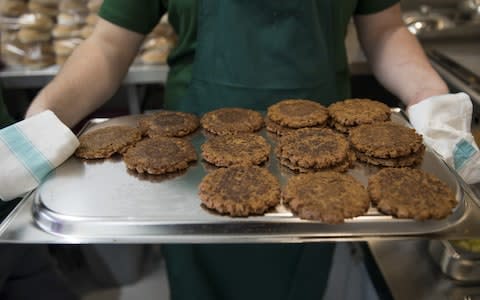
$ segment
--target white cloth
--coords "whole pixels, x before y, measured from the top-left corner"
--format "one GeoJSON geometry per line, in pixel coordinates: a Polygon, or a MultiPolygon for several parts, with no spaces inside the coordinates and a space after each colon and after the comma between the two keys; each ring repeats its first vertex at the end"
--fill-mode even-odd
{"type": "Polygon", "coordinates": [[[438,153],[450,166],[454,168],[463,179],[469,184],[480,182],[480,156],[479,147],[477,146],[471,133],[472,105],[470,98],[466,93],[457,93],[431,97],[409,107],[408,112],[410,121],[414,128],[423,136],[425,143],[438,153]]]}
{"type": "Polygon", "coordinates": [[[79,145],[79,141],[69,128],[62,123],[52,111],[46,111],[32,117],[7,127],[0,130],[0,199],[4,201],[8,201],[23,195],[37,187],[48,174],[72,155],[75,150],[79,145]]]}

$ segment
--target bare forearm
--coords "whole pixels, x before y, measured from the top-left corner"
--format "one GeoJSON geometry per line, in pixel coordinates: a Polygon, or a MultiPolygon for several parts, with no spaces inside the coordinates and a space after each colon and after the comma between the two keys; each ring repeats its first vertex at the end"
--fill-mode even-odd
{"type": "Polygon", "coordinates": [[[53,81],[39,93],[27,112],[27,117],[45,110],[49,109],[55,112],[58,117],[68,126],[73,126],[84,117],[96,109],[108,99],[116,88],[115,82],[108,69],[106,59],[91,41],[87,41],[78,48],[53,81]]]}
{"type": "Polygon", "coordinates": [[[375,24],[364,24],[365,20],[357,17],[356,20],[360,39],[374,74],[385,87],[397,96],[407,105],[412,105],[428,97],[448,93],[448,87],[431,66],[420,45],[413,35],[412,36],[404,26],[401,19],[392,17],[393,21],[385,26],[382,31],[375,27],[375,24]]]}
{"type": "MultiPolygon", "coordinates": [[[[119,51],[122,47],[114,42],[108,40],[109,35],[102,34],[100,27],[100,33],[95,34],[78,47],[52,82],[43,89],[34,100],[27,112],[27,117],[48,109],[52,110],[67,126],[73,126],[108,100],[116,90],[121,82],[136,52],[137,36],[131,49],[123,49],[119,51]]],[[[137,38],[139,43],[141,38],[137,38]]]]}

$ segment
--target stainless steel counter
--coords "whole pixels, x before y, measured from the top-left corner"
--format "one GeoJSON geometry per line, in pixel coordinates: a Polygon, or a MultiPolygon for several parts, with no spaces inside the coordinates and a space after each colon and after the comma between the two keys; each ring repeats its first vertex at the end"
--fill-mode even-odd
{"type": "MultiPolygon", "coordinates": [[[[165,83],[166,81],[169,68],[165,65],[145,65],[135,64],[130,67],[129,71],[124,79],[123,84],[126,88],[129,111],[132,114],[137,114],[141,112],[140,106],[139,95],[135,86],[143,84],[165,83]]],[[[54,66],[39,70],[29,70],[22,68],[8,68],[0,71],[0,80],[4,88],[42,88],[52,80],[59,70],[59,66],[54,66]]]]}
{"type": "MultiPolygon", "coordinates": [[[[4,88],[40,88],[48,84],[59,71],[59,66],[53,66],[48,68],[37,70],[29,70],[22,68],[8,68],[0,71],[0,80],[4,88]]],[[[168,66],[164,65],[132,65],[123,82],[125,85],[143,84],[156,83],[162,83],[166,81],[168,70],[168,66]]]]}
{"type": "Polygon", "coordinates": [[[443,300],[441,299],[455,300],[480,299],[480,285],[468,285],[454,281],[443,274],[433,261],[428,252],[428,240],[422,240],[387,241],[383,240],[372,240],[368,242],[370,250],[381,272],[392,295],[395,300],[409,300],[413,299],[424,300],[443,300]]]}

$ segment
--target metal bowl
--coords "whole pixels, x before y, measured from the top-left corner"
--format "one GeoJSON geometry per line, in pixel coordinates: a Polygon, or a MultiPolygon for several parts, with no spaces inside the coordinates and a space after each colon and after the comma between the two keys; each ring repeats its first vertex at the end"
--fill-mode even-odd
{"type": "Polygon", "coordinates": [[[480,253],[476,253],[461,249],[450,241],[442,240],[433,240],[429,242],[429,253],[444,274],[455,280],[467,283],[476,283],[480,282],[480,253]]]}

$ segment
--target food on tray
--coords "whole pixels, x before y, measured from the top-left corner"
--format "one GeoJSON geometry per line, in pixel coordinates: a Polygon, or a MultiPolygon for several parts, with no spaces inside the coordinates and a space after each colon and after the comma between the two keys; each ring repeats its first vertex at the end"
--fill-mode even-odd
{"type": "Polygon", "coordinates": [[[269,155],[271,148],[267,141],[262,136],[250,133],[240,133],[240,134],[220,136],[216,136],[211,138],[204,143],[201,148],[203,157],[206,161],[217,166],[228,166],[241,164],[254,165],[258,165],[268,160],[269,155]]]}
{"type": "Polygon", "coordinates": [[[140,141],[135,146],[128,149],[123,156],[123,159],[129,169],[134,170],[139,173],[146,173],[158,175],[180,171],[188,168],[190,163],[197,160],[196,152],[191,142],[180,138],[166,137],[155,137],[140,141]]]}
{"type": "Polygon", "coordinates": [[[316,220],[332,224],[344,222],[344,219],[364,215],[367,211],[370,204],[370,200],[367,192],[364,187],[351,176],[335,172],[320,172],[318,173],[302,174],[291,178],[288,182],[282,194],[283,201],[288,205],[294,214],[303,219],[316,220]]]}
{"type": "Polygon", "coordinates": [[[391,167],[405,167],[417,165],[422,161],[425,149],[423,142],[422,136],[416,133],[415,130],[407,127],[389,122],[382,122],[357,126],[357,127],[350,129],[349,138],[358,160],[375,165],[391,167]]]}
{"type": "Polygon", "coordinates": [[[199,118],[193,114],[181,112],[165,111],[161,111],[144,117],[138,121],[138,125],[144,134],[150,137],[160,136],[171,137],[181,137],[189,134],[195,131],[199,126],[199,118]]]}
{"type": "Polygon", "coordinates": [[[295,128],[291,128],[283,126],[277,123],[272,121],[267,115],[264,119],[266,130],[267,128],[267,131],[271,132],[279,136],[282,136],[288,133],[296,130],[295,128]]]}
{"type": "Polygon", "coordinates": [[[480,240],[478,239],[473,239],[471,240],[460,240],[450,241],[453,245],[464,250],[475,253],[480,253],[480,240]]]}
{"type": "Polygon", "coordinates": [[[351,152],[348,140],[341,134],[327,128],[302,128],[281,137],[276,149],[276,154],[281,164],[293,170],[303,172],[323,170],[334,170],[344,172],[350,167],[354,158],[351,152]]]}
{"type": "Polygon", "coordinates": [[[267,169],[255,166],[234,166],[227,168],[222,168],[214,171],[205,176],[199,186],[199,195],[202,202],[206,207],[214,210],[222,214],[226,214],[236,217],[243,217],[251,215],[259,215],[263,214],[280,203],[280,186],[278,180],[267,169]]]}
{"type": "Polygon", "coordinates": [[[294,99],[286,99],[288,100],[283,100],[269,107],[267,113],[268,118],[273,122],[278,124],[278,125],[290,128],[317,127],[322,127],[326,125],[328,118],[328,111],[325,107],[318,103],[310,100],[294,99]]]}
{"type": "Polygon", "coordinates": [[[260,130],[264,124],[262,116],[260,113],[249,109],[237,108],[222,108],[207,113],[202,117],[201,122],[203,128],[209,132],[218,135],[223,135],[254,132],[260,130]]]}
{"type": "Polygon", "coordinates": [[[454,207],[456,207],[457,203],[454,193],[444,182],[432,175],[418,169],[404,168],[385,168],[380,171],[369,178],[368,191],[372,201],[382,213],[394,216],[400,218],[411,218],[419,220],[434,219],[441,219],[446,217],[451,214],[454,207]]]}
{"type": "Polygon", "coordinates": [[[331,127],[343,133],[348,133],[350,129],[358,125],[389,121],[391,113],[390,108],[386,105],[380,102],[368,99],[348,99],[343,101],[337,102],[329,106],[328,110],[331,118],[330,123],[331,127]]]}
{"type": "Polygon", "coordinates": [[[141,139],[141,132],[135,128],[127,126],[110,126],[85,133],[79,138],[80,144],[75,153],[76,156],[81,158],[90,159],[107,158],[116,153],[123,153],[128,148],[137,142],[141,139]]]}

